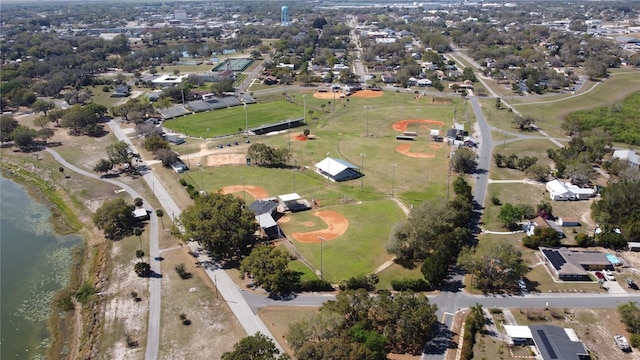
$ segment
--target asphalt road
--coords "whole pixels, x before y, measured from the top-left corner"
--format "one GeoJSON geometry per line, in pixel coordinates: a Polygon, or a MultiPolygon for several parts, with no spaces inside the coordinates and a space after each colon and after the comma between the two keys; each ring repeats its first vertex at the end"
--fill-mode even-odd
{"type": "Polygon", "coordinates": [[[153,209],[148,201],[140,194],[128,185],[113,179],[103,178],[95,174],[79,168],[69,163],[55,151],[49,148],[44,149],[53,156],[55,160],[70,170],[84,176],[109,183],[122,188],[133,198],[139,198],[143,199],[143,207],[150,212],[149,228],[150,248],[149,253],[151,270],[154,275],[149,278],[150,295],[149,298],[149,320],[147,336],[147,346],[145,354],[145,359],[157,359],[159,346],[160,320],[160,316],[161,298],[160,294],[161,284],[161,269],[159,260],[158,237],[159,233],[158,226],[158,219],[153,209]]]}
{"type": "Polygon", "coordinates": [[[476,181],[474,199],[480,208],[484,208],[486,194],[488,181],[492,147],[491,131],[491,127],[486,120],[482,111],[480,105],[475,97],[471,97],[470,100],[472,108],[476,117],[480,132],[478,138],[479,143],[478,162],[478,166],[475,173],[476,177],[476,181]]]}

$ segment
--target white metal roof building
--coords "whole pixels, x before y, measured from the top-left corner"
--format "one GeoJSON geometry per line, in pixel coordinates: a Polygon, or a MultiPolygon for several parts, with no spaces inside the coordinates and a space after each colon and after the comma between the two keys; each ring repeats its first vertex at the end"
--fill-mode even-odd
{"type": "Polygon", "coordinates": [[[316,169],[318,173],[332,181],[340,182],[341,181],[346,181],[359,178],[363,176],[358,167],[344,160],[327,157],[315,165],[316,169]]]}

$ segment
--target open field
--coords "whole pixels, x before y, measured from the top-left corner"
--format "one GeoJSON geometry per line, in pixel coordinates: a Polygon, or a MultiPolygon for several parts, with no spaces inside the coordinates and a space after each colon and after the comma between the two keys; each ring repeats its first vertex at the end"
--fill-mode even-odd
{"type": "Polygon", "coordinates": [[[280,307],[276,306],[268,306],[270,307],[261,308],[258,312],[258,314],[276,340],[277,339],[284,350],[290,354],[294,354],[286,341],[286,335],[289,325],[305,320],[318,311],[316,307],[292,307],[284,306],[280,307]]]}
{"type": "Polygon", "coordinates": [[[204,353],[211,354],[211,358],[220,358],[223,352],[233,350],[233,345],[247,334],[232,314],[223,299],[218,298],[215,287],[202,268],[196,267],[194,258],[187,253],[187,247],[177,247],[176,249],[163,252],[162,270],[163,274],[162,285],[161,332],[159,358],[190,359],[197,358],[204,353]],[[186,266],[186,271],[192,273],[192,278],[184,280],[180,278],[173,268],[183,262],[186,266]],[[190,321],[191,325],[183,325],[179,317],[183,312],[190,321]]]}
{"type": "MultiPolygon", "coordinates": [[[[523,159],[526,156],[538,158],[536,164],[551,166],[554,162],[547,157],[546,149],[556,149],[558,146],[547,140],[542,138],[538,140],[522,140],[494,146],[492,154],[501,154],[507,156],[514,154],[523,159]]],[[[506,180],[523,179],[527,178],[525,172],[515,169],[503,168],[499,168],[495,165],[495,161],[491,161],[490,176],[491,180],[506,180]]]]}

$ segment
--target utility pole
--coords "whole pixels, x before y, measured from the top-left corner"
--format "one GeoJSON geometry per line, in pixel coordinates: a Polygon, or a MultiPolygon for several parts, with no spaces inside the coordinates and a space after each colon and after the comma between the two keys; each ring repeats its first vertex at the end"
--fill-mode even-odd
{"type": "Polygon", "coordinates": [[[368,136],[368,127],[369,115],[369,111],[372,107],[373,106],[365,105],[364,108],[366,111],[366,117],[365,132],[365,136],[368,136]]]}
{"type": "Polygon", "coordinates": [[[306,105],[306,94],[303,94],[304,107],[303,116],[303,122],[306,123],[306,112],[307,114],[306,105]]]}
{"type": "Polygon", "coordinates": [[[243,103],[243,105],[245,112],[245,135],[248,135],[248,107],[246,103],[243,103]]]}
{"type": "Polygon", "coordinates": [[[320,242],[320,280],[323,280],[323,247],[322,243],[327,240],[326,239],[326,238],[319,236],[317,237],[320,242]]]}

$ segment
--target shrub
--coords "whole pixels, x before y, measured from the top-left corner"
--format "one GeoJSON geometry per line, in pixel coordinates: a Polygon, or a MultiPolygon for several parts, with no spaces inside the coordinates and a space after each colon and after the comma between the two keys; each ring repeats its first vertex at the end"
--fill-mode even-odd
{"type": "Polygon", "coordinates": [[[392,280],[391,284],[394,291],[405,291],[410,290],[416,292],[428,291],[432,289],[429,284],[423,279],[412,279],[406,278],[399,280],[392,280]]]}
{"type": "Polygon", "coordinates": [[[313,292],[324,291],[333,291],[334,289],[330,282],[325,280],[315,279],[308,280],[300,282],[300,291],[309,291],[313,292]]]}
{"type": "Polygon", "coordinates": [[[630,335],[630,345],[636,348],[640,348],[640,334],[636,333],[630,335]]]}
{"type": "Polygon", "coordinates": [[[362,288],[368,291],[373,291],[375,288],[375,284],[377,284],[379,280],[378,274],[371,274],[369,275],[364,275],[352,277],[348,279],[341,282],[339,286],[340,290],[356,290],[362,288]]]}
{"type": "Polygon", "coordinates": [[[184,262],[179,264],[175,266],[175,271],[177,272],[181,279],[185,280],[191,278],[192,276],[192,274],[186,271],[184,262]]]}
{"type": "Polygon", "coordinates": [[[83,305],[86,305],[89,301],[93,295],[97,293],[97,289],[95,289],[92,285],[88,283],[84,283],[77,291],[75,296],[78,301],[79,302],[83,305]]]}
{"type": "Polygon", "coordinates": [[[137,262],[134,267],[134,270],[139,277],[147,277],[150,273],[151,269],[149,264],[145,262],[137,262]]]}
{"type": "Polygon", "coordinates": [[[187,183],[185,179],[183,178],[182,177],[179,181],[179,183],[183,186],[187,186],[187,183]]]}
{"type": "Polygon", "coordinates": [[[501,203],[500,199],[496,196],[492,196],[490,200],[493,205],[500,206],[501,204],[501,203]]]}
{"type": "Polygon", "coordinates": [[[489,310],[491,314],[501,314],[503,313],[502,309],[498,308],[490,308],[489,310]]]}

